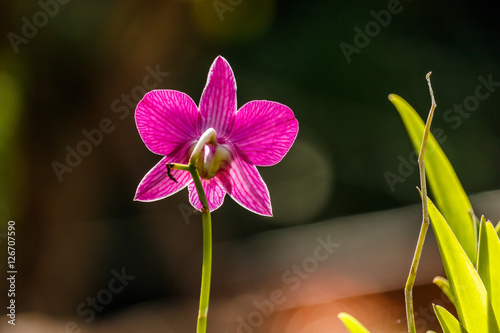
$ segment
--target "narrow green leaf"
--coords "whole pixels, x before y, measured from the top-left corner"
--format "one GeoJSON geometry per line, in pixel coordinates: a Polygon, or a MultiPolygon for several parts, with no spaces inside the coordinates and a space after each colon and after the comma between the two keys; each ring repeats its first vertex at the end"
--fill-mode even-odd
{"type": "Polygon", "coordinates": [[[338,317],[348,329],[351,333],[370,333],[360,322],[350,315],[346,313],[343,312],[338,314],[338,317]]]}
{"type": "Polygon", "coordinates": [[[456,298],[451,289],[449,282],[446,278],[438,276],[433,279],[433,283],[439,287],[452,303],[456,308],[456,298]]]}
{"type": "Polygon", "coordinates": [[[488,309],[487,292],[477,272],[469,259],[446,221],[429,198],[428,203],[429,213],[443,263],[444,268],[452,290],[456,298],[456,308],[460,321],[465,329],[470,332],[488,332],[488,309]]]}
{"type": "Polygon", "coordinates": [[[499,221],[496,226],[495,229],[499,237],[500,237],[500,221],[499,221]]]}
{"type": "Polygon", "coordinates": [[[500,240],[491,222],[486,220],[483,215],[481,221],[479,243],[478,268],[478,272],[482,280],[488,294],[488,296],[496,321],[500,325],[500,240]]]}
{"type": "Polygon", "coordinates": [[[462,327],[457,319],[449,312],[444,308],[438,305],[433,304],[434,310],[442,329],[444,333],[455,333],[459,332],[466,333],[468,332],[462,327]]]}
{"type": "MultiPolygon", "coordinates": [[[[473,263],[476,258],[476,238],[474,226],[470,213],[472,209],[470,202],[451,164],[432,134],[429,133],[425,157],[426,175],[437,204],[463,248],[473,263]]],[[[418,154],[420,150],[425,124],[417,113],[404,99],[397,95],[391,94],[389,98],[399,112],[415,150],[418,154]]]]}

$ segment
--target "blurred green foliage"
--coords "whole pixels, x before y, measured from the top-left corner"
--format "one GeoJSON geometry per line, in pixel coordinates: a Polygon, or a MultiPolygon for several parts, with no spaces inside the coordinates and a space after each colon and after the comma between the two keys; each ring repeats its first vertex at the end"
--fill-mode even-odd
{"type": "Polygon", "coordinates": [[[18,80],[7,72],[0,69],[0,170],[0,217],[4,222],[13,219],[15,215],[20,213],[19,208],[23,206],[19,199],[22,197],[23,179],[22,174],[23,170],[22,159],[19,143],[19,125],[21,120],[23,100],[22,93],[18,80]]]}

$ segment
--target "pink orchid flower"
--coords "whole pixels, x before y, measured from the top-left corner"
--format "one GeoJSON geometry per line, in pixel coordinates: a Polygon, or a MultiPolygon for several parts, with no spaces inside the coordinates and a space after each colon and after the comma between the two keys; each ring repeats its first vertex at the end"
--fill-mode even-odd
{"type": "Polygon", "coordinates": [[[182,170],[170,170],[170,177],[167,173],[167,164],[174,163],[187,164],[194,148],[201,136],[208,130],[215,131],[215,138],[206,143],[196,164],[211,212],[222,205],[226,193],[241,205],[251,211],[261,215],[272,216],[272,208],[268,189],[255,166],[271,166],[281,161],[292,145],[298,133],[298,123],[291,109],[286,106],[276,102],[262,100],[248,102],[237,110],[235,78],[229,63],[219,55],[212,64],[199,106],[186,94],[175,90],[154,90],[147,93],[137,106],[135,116],[137,128],[142,139],[149,150],[165,157],[145,175],[139,185],[135,197],[139,201],[154,201],[170,196],[187,186],[189,190],[189,200],[196,209],[201,211],[202,207],[190,173],[182,170]]]}

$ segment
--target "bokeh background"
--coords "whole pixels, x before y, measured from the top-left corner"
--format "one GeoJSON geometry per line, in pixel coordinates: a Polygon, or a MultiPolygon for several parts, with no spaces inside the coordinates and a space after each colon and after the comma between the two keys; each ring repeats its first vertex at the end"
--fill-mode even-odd
{"type": "MultiPolygon", "coordinates": [[[[343,331],[335,316],[339,310],[350,310],[384,332],[404,332],[404,311],[401,291],[411,259],[420,219],[417,206],[390,211],[418,203],[418,173],[412,162],[412,148],[396,110],[387,99],[389,92],[403,96],[424,118],[431,103],[424,75],[431,70],[438,107],[433,126],[441,131],[442,144],[468,195],[500,189],[500,57],[498,5],[489,1],[323,1],[233,0],[109,1],[44,0],[0,2],[0,237],[2,277],[6,272],[6,230],[9,219],[16,222],[17,293],[17,327],[8,326],[4,315],[0,327],[11,332],[101,332],[194,331],[201,260],[201,219],[188,204],[187,190],[155,203],[132,202],[137,183],[160,158],[147,150],[135,129],[133,111],[148,86],[184,91],[198,102],[211,63],[218,54],[224,56],[232,66],[238,85],[238,106],[255,99],[275,100],[293,108],[301,129],[295,145],[280,165],[260,169],[272,195],[274,218],[263,218],[246,211],[227,197],[222,208],[214,213],[214,284],[209,329],[230,332],[310,332],[343,331]],[[289,288],[283,274],[296,263],[304,263],[318,244],[317,236],[339,244],[339,252],[301,278],[300,291],[264,311],[254,304],[270,299],[270,291],[289,288]],[[135,278],[95,313],[93,320],[77,308],[89,298],[105,295],[114,273],[124,271],[135,278]],[[481,77],[492,82],[488,96],[459,114],[456,108],[472,101],[481,77]],[[100,128],[102,133],[91,146],[85,146],[86,134],[100,128]],[[68,166],[68,153],[81,147],[87,156],[74,157],[68,166]],[[394,12],[381,24],[376,21],[388,8],[394,12]],[[347,56],[341,46],[348,44],[357,50],[347,56]],[[401,176],[403,180],[390,184],[388,174],[401,176]],[[368,38],[358,37],[368,26],[368,38]],[[66,165],[59,174],[54,169],[66,165]]],[[[429,283],[434,275],[442,274],[433,239],[429,239],[429,272],[420,281],[423,306],[440,295],[429,283]]],[[[491,215],[498,214],[498,196],[495,192],[480,196],[491,215]]],[[[8,287],[3,277],[0,283],[0,299],[5,300],[8,287]]],[[[435,319],[422,315],[428,328],[435,327],[435,319]]],[[[500,215],[487,217],[498,222],[500,215]]],[[[2,301],[2,315],[8,301],[2,301]]]]}

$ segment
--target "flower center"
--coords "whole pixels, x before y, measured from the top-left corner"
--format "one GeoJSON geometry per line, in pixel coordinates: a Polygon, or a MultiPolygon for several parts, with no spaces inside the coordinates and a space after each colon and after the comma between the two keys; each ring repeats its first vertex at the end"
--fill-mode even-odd
{"type": "Polygon", "coordinates": [[[225,169],[229,164],[231,160],[231,154],[229,150],[223,145],[215,143],[207,143],[203,148],[202,152],[197,161],[197,168],[201,178],[206,179],[210,179],[214,177],[221,170],[225,169]]]}
{"type": "Polygon", "coordinates": [[[202,134],[192,150],[190,159],[188,164],[192,167],[196,166],[198,170],[200,177],[207,180],[213,178],[221,170],[227,168],[231,160],[231,154],[226,145],[217,143],[216,131],[212,128],[209,128],[202,134]]]}

